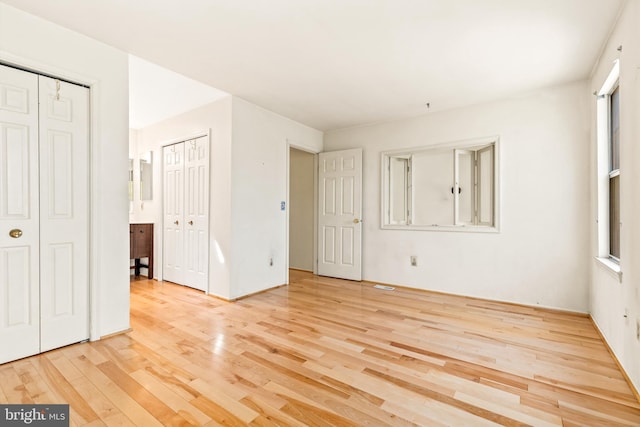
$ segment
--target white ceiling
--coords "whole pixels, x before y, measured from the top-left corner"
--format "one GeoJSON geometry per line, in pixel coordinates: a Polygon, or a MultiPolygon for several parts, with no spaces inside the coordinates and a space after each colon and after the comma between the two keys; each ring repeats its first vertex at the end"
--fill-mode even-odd
{"type": "Polygon", "coordinates": [[[140,129],[163,120],[212,102],[230,94],[211,87],[159,66],[134,56],[129,55],[129,128],[140,129]]]}
{"type": "Polygon", "coordinates": [[[426,112],[425,102],[430,102],[432,111],[485,102],[544,87],[587,78],[624,0],[134,0],[1,0],[6,3],[80,32],[142,58],[321,130],[327,130],[418,115],[426,112]]]}

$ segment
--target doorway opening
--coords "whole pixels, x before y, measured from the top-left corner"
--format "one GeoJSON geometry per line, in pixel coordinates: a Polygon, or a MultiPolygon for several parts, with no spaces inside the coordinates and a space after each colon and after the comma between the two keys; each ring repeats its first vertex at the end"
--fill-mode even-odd
{"type": "MultiPolygon", "coordinates": [[[[164,165],[163,146],[187,141],[185,156],[207,149],[205,155],[209,157],[209,126],[198,126],[198,132],[193,134],[194,123],[181,119],[185,114],[228,96],[229,94],[129,54],[130,103],[129,116],[130,124],[129,147],[129,222],[135,226],[148,226],[152,234],[144,247],[152,252],[140,253],[134,258],[134,242],[130,243],[131,280],[135,280],[138,274],[160,280],[166,277],[163,264],[165,235],[168,231],[164,225],[164,195],[163,181],[164,165]],[[206,134],[206,146],[197,141],[206,134]],[[142,257],[142,262],[133,260],[142,257]]],[[[208,230],[198,226],[200,218],[175,218],[185,235],[179,239],[207,242],[208,230]]],[[[187,261],[196,260],[198,265],[204,265],[207,252],[200,250],[195,255],[187,251],[184,253],[187,261]]],[[[201,268],[196,279],[186,281],[198,289],[204,289],[207,280],[201,268]]],[[[172,249],[184,251],[181,244],[173,244],[172,249]]],[[[194,173],[191,178],[205,177],[194,173]]],[[[205,182],[197,181],[202,187],[205,182]]],[[[169,273],[169,278],[176,278],[169,273]]]]}
{"type": "Polygon", "coordinates": [[[316,155],[293,147],[289,145],[289,199],[288,256],[289,260],[288,265],[289,269],[312,272],[316,272],[316,249],[315,238],[316,234],[315,225],[316,197],[316,155]]]}

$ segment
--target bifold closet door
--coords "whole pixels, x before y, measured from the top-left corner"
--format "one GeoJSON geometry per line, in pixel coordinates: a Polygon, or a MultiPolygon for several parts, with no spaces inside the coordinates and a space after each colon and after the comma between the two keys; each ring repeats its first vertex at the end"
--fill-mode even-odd
{"type": "Polygon", "coordinates": [[[0,343],[0,363],[81,341],[89,338],[88,299],[88,152],[88,89],[9,67],[0,66],[0,343]]]}
{"type": "Polygon", "coordinates": [[[169,281],[206,291],[208,282],[208,272],[209,172],[209,148],[208,135],[195,139],[163,147],[164,171],[164,234],[163,277],[169,281]]]}
{"type": "Polygon", "coordinates": [[[39,76],[39,87],[40,109],[39,113],[40,193],[40,250],[41,352],[84,340],[89,338],[88,250],[89,214],[89,142],[88,116],[89,90],[84,87],[54,80],[43,76],[39,76]]]}
{"type": "Polygon", "coordinates": [[[0,65],[0,343],[0,363],[35,354],[40,351],[40,340],[39,229],[38,154],[38,76],[0,65]]]}
{"type": "Polygon", "coordinates": [[[164,175],[163,189],[164,193],[164,210],[163,279],[175,283],[183,283],[184,279],[183,253],[184,243],[184,149],[184,143],[163,147],[164,175]]]}
{"type": "Polygon", "coordinates": [[[201,137],[196,139],[185,142],[185,215],[184,219],[185,225],[185,282],[187,286],[206,291],[208,284],[208,262],[209,186],[209,146],[208,137],[201,137]]]}

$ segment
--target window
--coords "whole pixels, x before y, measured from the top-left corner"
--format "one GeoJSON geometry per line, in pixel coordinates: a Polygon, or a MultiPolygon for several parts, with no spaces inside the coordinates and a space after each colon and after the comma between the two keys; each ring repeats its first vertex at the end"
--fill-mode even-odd
{"type": "Polygon", "coordinates": [[[619,149],[620,145],[619,126],[619,86],[610,94],[609,101],[609,150],[610,154],[609,187],[609,253],[610,257],[618,261],[620,257],[620,160],[619,149]]]}
{"type": "Polygon", "coordinates": [[[465,231],[496,231],[497,217],[497,137],[487,139],[412,149],[390,151],[382,153],[382,228],[397,229],[444,230],[465,231]]]}
{"type": "Polygon", "coordinates": [[[620,88],[618,84],[619,74],[619,65],[617,61],[598,94],[597,107],[597,127],[598,195],[598,256],[619,265],[620,258],[620,228],[621,224],[620,209],[620,183],[621,179],[620,162],[620,88]]]}

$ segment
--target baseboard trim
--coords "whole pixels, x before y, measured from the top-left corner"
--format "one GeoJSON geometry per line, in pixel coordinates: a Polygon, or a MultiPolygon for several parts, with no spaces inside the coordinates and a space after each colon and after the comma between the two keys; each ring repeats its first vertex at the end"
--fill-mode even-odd
{"type": "Polygon", "coordinates": [[[287,286],[286,284],[282,284],[280,285],[274,286],[269,288],[258,291],[248,294],[230,299],[213,294],[206,294],[209,296],[220,300],[226,302],[231,303],[235,302],[260,294],[273,290],[277,289],[281,287],[287,286]]]}
{"type": "Polygon", "coordinates": [[[129,328],[127,329],[109,334],[105,335],[100,337],[100,340],[109,338],[120,335],[128,333],[134,330],[131,328],[129,328]]]}
{"type": "Polygon", "coordinates": [[[325,277],[353,283],[357,285],[379,285],[390,286],[394,288],[419,292],[450,296],[462,297],[479,301],[490,302],[495,302],[512,306],[533,309],[553,313],[566,314],[584,318],[589,317],[589,314],[585,312],[559,308],[521,303],[496,299],[486,298],[481,297],[435,290],[419,288],[409,286],[383,282],[366,280],[356,281],[347,279],[316,275],[312,272],[304,271],[317,277],[325,277]]]}
{"type": "Polygon", "coordinates": [[[280,285],[274,286],[269,288],[238,297],[236,297],[230,300],[232,302],[236,302],[241,300],[247,298],[260,294],[273,290],[286,286],[288,286],[286,284],[282,284],[280,285]]]}
{"type": "Polygon", "coordinates": [[[588,315],[589,319],[600,337],[610,355],[611,355],[623,376],[628,384],[638,403],[640,403],[640,392],[638,391],[612,349],[606,339],[604,335],[591,315],[588,315]]]}
{"type": "Polygon", "coordinates": [[[589,317],[589,314],[584,312],[552,307],[527,304],[488,298],[484,298],[480,297],[434,290],[418,288],[408,286],[363,280],[361,283],[365,284],[390,286],[395,288],[414,291],[437,294],[441,295],[461,297],[486,302],[494,302],[514,306],[550,312],[573,315],[580,317],[589,317]]]}
{"type": "Polygon", "coordinates": [[[215,299],[228,303],[233,301],[224,297],[219,296],[214,294],[205,294],[208,296],[215,299]]]}

